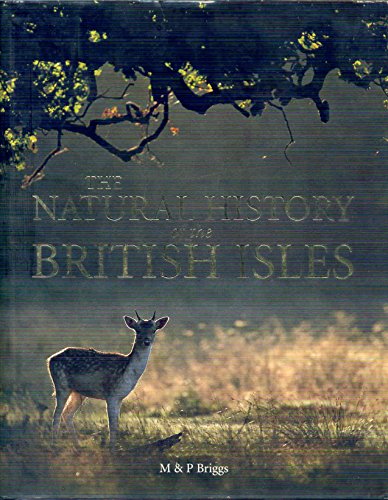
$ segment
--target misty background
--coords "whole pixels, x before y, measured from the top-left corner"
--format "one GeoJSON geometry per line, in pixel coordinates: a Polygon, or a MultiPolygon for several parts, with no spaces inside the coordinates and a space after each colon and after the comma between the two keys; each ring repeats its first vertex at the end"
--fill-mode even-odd
{"type": "MultiPolygon", "coordinates": [[[[142,317],[168,315],[171,319],[165,335],[203,323],[228,327],[240,319],[255,326],[274,316],[291,327],[305,320],[325,326],[339,310],[354,316],[358,326],[366,332],[384,316],[384,305],[387,301],[386,212],[387,201],[386,126],[382,95],[377,89],[366,91],[344,83],[332,72],[320,94],[331,105],[331,118],[328,124],[320,123],[314,103],[304,100],[294,101],[285,109],[295,140],[287,152],[292,164],[287,163],[283,151],[290,139],[281,113],[268,107],[261,117],[247,119],[230,106],[215,106],[204,117],[187,111],[177,101],[171,108],[169,126],[178,129],[176,135],[166,129],[161,138],[151,145],[152,153],[141,156],[137,162],[123,164],[84,138],[66,133],[63,141],[70,151],[53,159],[43,180],[26,190],[20,190],[21,174],[10,171],[3,187],[3,223],[8,234],[6,275],[2,282],[2,317],[5,329],[3,356],[9,361],[11,381],[19,376],[11,359],[23,353],[44,375],[44,358],[66,345],[85,345],[129,352],[131,342],[122,320],[124,314],[134,315],[135,308],[142,317]],[[54,222],[43,214],[41,221],[34,221],[34,194],[47,201],[49,195],[58,195],[61,200],[86,194],[139,195],[157,201],[163,194],[168,202],[178,195],[185,195],[199,204],[197,213],[206,206],[204,195],[281,196],[286,198],[297,195],[310,200],[313,195],[355,197],[349,208],[349,222],[313,221],[311,216],[304,221],[267,221],[265,217],[257,221],[122,221],[115,223],[104,220],[54,222]],[[70,278],[32,279],[36,266],[33,243],[92,245],[96,243],[163,244],[183,244],[172,239],[173,228],[212,228],[212,238],[192,243],[221,244],[217,279],[207,279],[209,264],[197,264],[199,279],[184,279],[188,260],[182,256],[182,274],[173,280],[160,279],[160,258],[155,259],[156,279],[87,279],[81,276],[70,278]],[[348,279],[279,279],[279,258],[273,250],[274,277],[266,280],[253,279],[252,268],[258,265],[251,256],[247,268],[248,279],[238,279],[239,265],[237,244],[291,244],[302,250],[305,244],[318,243],[327,246],[331,255],[335,246],[344,243],[352,247],[353,276],[348,279]],[[84,178],[89,175],[121,175],[123,188],[119,191],[89,191],[84,178]]],[[[136,132],[123,125],[106,129],[105,133],[121,147],[137,140],[136,132]]],[[[114,94],[124,87],[121,76],[105,66],[100,84],[114,94]]],[[[39,154],[32,157],[32,166],[38,165],[53,146],[55,138],[49,136],[40,142],[39,154]]],[[[131,99],[141,103],[146,95],[146,82],[140,78],[131,90],[131,99]]],[[[307,257],[298,250],[291,260],[291,266],[302,264],[304,277],[308,271],[307,257]]],[[[144,260],[135,264],[136,275],[141,277],[144,260]]],[[[95,116],[100,116],[109,101],[94,109],[95,116]]],[[[64,260],[62,256],[58,260],[63,271],[64,260]]],[[[204,335],[206,330],[201,329],[195,335],[204,335]]]]}

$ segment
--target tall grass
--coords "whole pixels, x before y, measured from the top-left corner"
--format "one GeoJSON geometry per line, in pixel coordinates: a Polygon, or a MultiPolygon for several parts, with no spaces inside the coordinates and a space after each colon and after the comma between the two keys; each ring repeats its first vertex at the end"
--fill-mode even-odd
{"type": "MultiPolygon", "coordinates": [[[[284,402],[318,402],[328,398],[338,397],[349,406],[362,405],[371,411],[384,411],[388,403],[388,327],[382,322],[374,324],[370,332],[363,332],[356,327],[356,318],[339,311],[334,313],[324,326],[303,321],[296,327],[287,329],[278,318],[273,318],[258,326],[238,319],[228,327],[212,326],[202,322],[193,329],[168,329],[158,334],[148,367],[134,393],[130,394],[129,401],[135,400],[146,409],[176,411],[184,410],[187,416],[207,413],[253,396],[266,399],[272,398],[284,402]]],[[[67,346],[60,335],[40,330],[36,331],[31,328],[29,344],[18,338],[12,340],[12,353],[3,356],[5,362],[8,357],[10,380],[4,376],[5,388],[12,391],[17,387],[25,387],[39,401],[47,405],[52,403],[50,383],[46,368],[46,358],[54,352],[67,346]]],[[[68,341],[71,345],[87,345],[104,350],[128,352],[128,330],[124,329],[115,336],[91,338],[75,332],[76,339],[68,341]]]]}
{"type": "Polygon", "coordinates": [[[304,401],[320,401],[328,397],[338,397],[351,407],[362,404],[373,411],[386,409],[388,401],[388,330],[381,329],[377,332],[364,335],[355,327],[353,318],[339,312],[335,314],[332,322],[323,330],[304,322],[288,332],[276,318],[258,328],[243,321],[236,321],[233,327],[227,328],[215,327],[211,328],[201,323],[196,332],[187,330],[171,339],[168,333],[159,338],[146,374],[137,392],[139,398],[145,406],[166,407],[194,405],[190,414],[197,408],[199,413],[204,412],[206,405],[211,409],[218,405],[229,405],[253,395],[266,399],[273,398],[283,402],[304,401]]]}
{"type": "MultiPolygon", "coordinates": [[[[32,364],[30,358],[20,357],[19,377],[1,396],[0,416],[1,426],[2,494],[13,495],[125,495],[133,498],[198,498],[236,496],[300,495],[309,497],[337,493],[343,496],[383,495],[388,489],[388,420],[386,411],[388,400],[388,332],[384,324],[375,324],[370,332],[362,332],[356,327],[355,319],[338,311],[324,327],[303,322],[288,331],[277,318],[258,326],[238,319],[228,328],[199,323],[195,330],[169,331],[159,334],[147,370],[135,391],[123,404],[120,425],[121,450],[113,457],[107,450],[108,431],[105,407],[99,402],[88,400],[75,419],[80,436],[81,448],[76,450],[66,434],[52,447],[50,440],[52,398],[44,363],[45,356],[53,352],[44,353],[45,338],[37,339],[38,353],[31,347],[31,358],[41,358],[41,364],[32,364]],[[221,477],[159,474],[160,462],[228,465],[230,473],[221,477]],[[183,431],[182,442],[164,454],[141,455],[135,447],[183,431]]],[[[60,340],[50,338],[51,350],[55,341],[61,349],[60,340]]]]}
{"type": "Polygon", "coordinates": [[[348,409],[339,401],[316,404],[286,404],[273,400],[252,399],[239,402],[233,410],[224,408],[206,416],[177,416],[167,412],[157,416],[144,412],[143,407],[133,404],[124,406],[120,426],[120,448],[113,456],[107,449],[108,432],[104,409],[94,405],[87,405],[77,419],[81,448],[75,448],[66,432],[53,446],[50,440],[50,416],[48,411],[41,412],[29,394],[18,392],[2,419],[1,433],[2,495],[47,495],[79,497],[85,495],[123,495],[132,498],[206,498],[210,496],[225,497],[229,495],[255,498],[272,494],[317,496],[335,491],[345,495],[382,495],[388,486],[386,465],[388,461],[388,444],[386,440],[387,422],[374,420],[364,414],[348,409]],[[228,467],[229,473],[221,477],[206,475],[160,475],[160,463],[202,464],[228,467]],[[138,446],[170,435],[183,430],[182,442],[163,454],[138,452],[138,446]]]}

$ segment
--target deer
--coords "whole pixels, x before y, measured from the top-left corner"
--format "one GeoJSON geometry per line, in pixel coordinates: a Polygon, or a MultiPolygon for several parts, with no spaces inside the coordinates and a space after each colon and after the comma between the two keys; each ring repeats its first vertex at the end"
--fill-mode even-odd
{"type": "Polygon", "coordinates": [[[52,422],[52,438],[54,443],[59,431],[62,418],[67,429],[72,431],[74,443],[78,447],[78,442],[73,420],[74,415],[79,409],[86,398],[105,400],[107,409],[109,429],[109,440],[110,448],[114,450],[116,445],[120,412],[122,402],[134,389],[145,370],[149,359],[157,331],[163,329],[169,320],[169,316],[155,320],[156,310],[151,319],[145,320],[135,311],[138,320],[128,316],[123,316],[124,322],[129,329],[135,332],[135,338],[131,352],[127,355],[119,353],[103,352],[90,348],[68,347],[50,356],[47,361],[49,374],[53,383],[56,402],[52,422]]]}

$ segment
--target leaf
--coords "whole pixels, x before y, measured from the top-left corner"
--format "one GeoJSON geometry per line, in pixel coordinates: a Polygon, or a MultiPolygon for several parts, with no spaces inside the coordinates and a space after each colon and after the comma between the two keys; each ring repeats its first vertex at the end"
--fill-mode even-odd
{"type": "Polygon", "coordinates": [[[117,106],[115,106],[111,108],[105,108],[101,116],[103,117],[101,118],[107,119],[121,116],[121,115],[118,110],[117,106]]]}

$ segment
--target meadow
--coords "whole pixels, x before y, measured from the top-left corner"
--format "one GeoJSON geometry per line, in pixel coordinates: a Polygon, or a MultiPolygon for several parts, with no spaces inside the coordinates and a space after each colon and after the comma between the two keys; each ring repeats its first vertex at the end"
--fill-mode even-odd
{"type": "Polygon", "coordinates": [[[369,333],[358,329],[356,318],[337,311],[323,326],[304,322],[288,329],[276,318],[257,326],[238,319],[228,328],[200,323],[193,329],[171,330],[158,338],[147,370],[137,388],[123,403],[120,425],[120,446],[114,455],[107,449],[108,431],[104,404],[88,399],[75,418],[80,444],[77,449],[65,431],[53,446],[50,439],[52,402],[49,391],[43,396],[26,381],[18,380],[17,386],[5,388],[1,397],[1,433],[2,495],[84,496],[146,498],[268,497],[274,496],[380,497],[388,493],[388,328],[383,322],[374,323],[369,333]],[[143,448],[147,444],[179,432],[183,433],[181,441],[169,449],[143,448]],[[161,471],[161,465],[171,464],[171,473],[161,471]],[[198,463],[209,467],[206,472],[197,472],[198,463]],[[181,465],[183,472],[174,472],[175,464],[181,465]],[[228,473],[217,474],[221,467],[228,468],[228,473]],[[187,464],[194,464],[194,468],[187,474],[187,464]]]}

